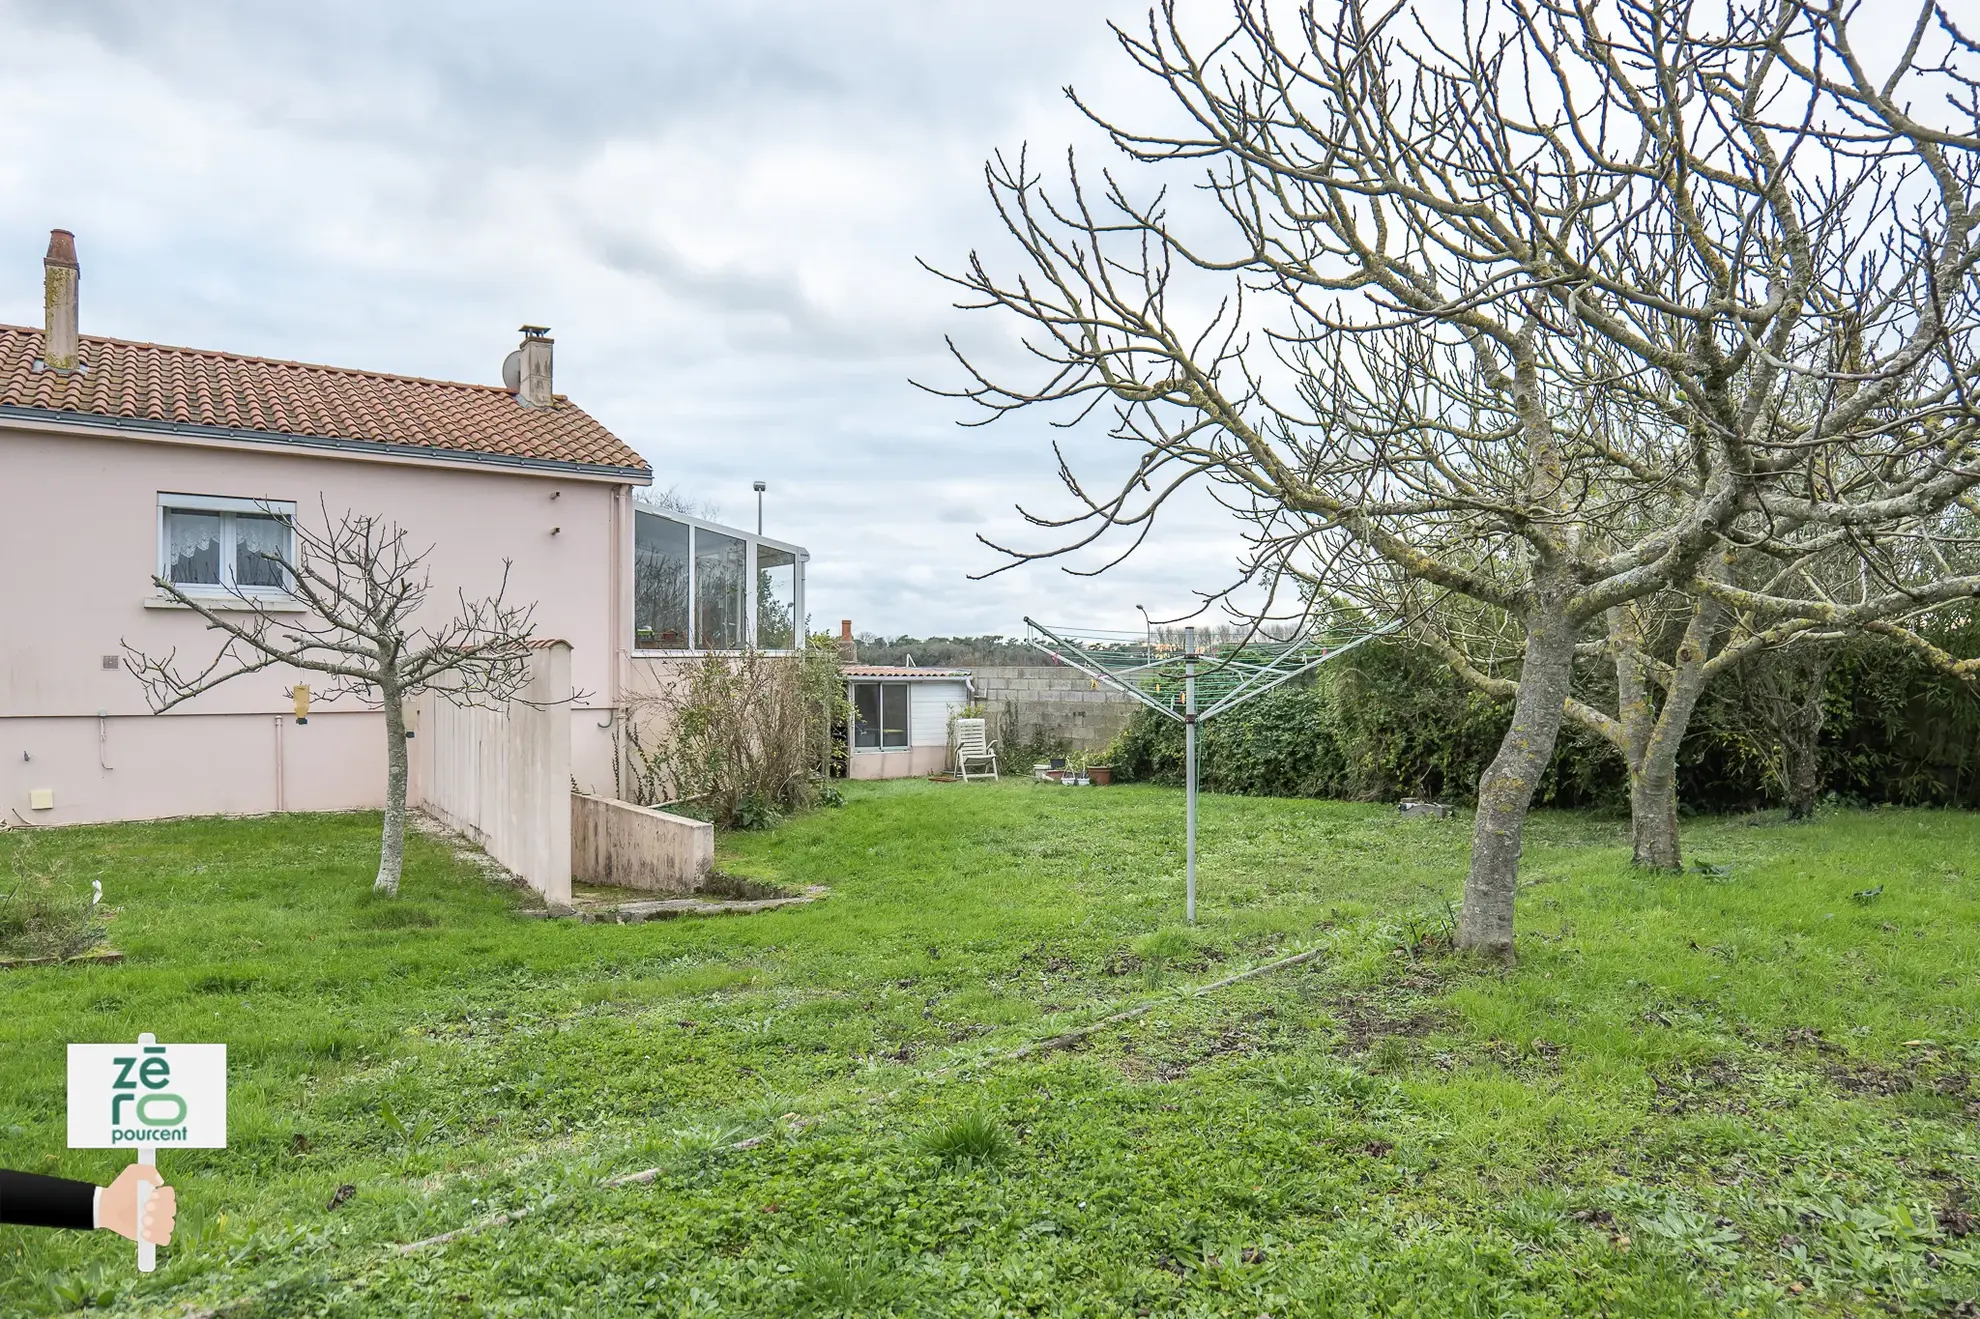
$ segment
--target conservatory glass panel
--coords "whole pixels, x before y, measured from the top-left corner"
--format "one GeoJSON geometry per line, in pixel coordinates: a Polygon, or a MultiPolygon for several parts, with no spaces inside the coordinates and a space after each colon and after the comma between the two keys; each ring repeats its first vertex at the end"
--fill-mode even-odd
{"type": "Polygon", "coordinates": [[[766,649],[793,649],[797,647],[799,623],[797,611],[798,562],[795,554],[760,543],[757,548],[757,646],[766,649]]]}
{"type": "Polygon", "coordinates": [[[697,527],[694,536],[694,647],[703,650],[736,650],[744,644],[744,590],[746,579],[746,541],[697,527]]]}
{"type": "Polygon", "coordinates": [[[683,523],[640,510],[635,518],[634,583],[634,646],[638,649],[689,649],[689,527],[683,523]]]}

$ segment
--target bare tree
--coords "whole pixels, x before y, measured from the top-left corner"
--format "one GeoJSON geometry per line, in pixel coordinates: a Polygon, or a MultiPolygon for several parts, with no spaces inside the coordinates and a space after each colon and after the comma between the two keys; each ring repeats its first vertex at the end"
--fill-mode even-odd
{"type": "MultiPolygon", "coordinates": [[[[1831,644],[1844,636],[1876,631],[1922,649],[1948,672],[1974,680],[1980,665],[1948,657],[1917,630],[1922,619],[1980,594],[1980,521],[1959,506],[1921,518],[1894,518],[1875,535],[1779,519],[1757,536],[1736,525],[1689,586],[1639,598],[1607,610],[1601,640],[1583,640],[1578,651],[1613,665],[1612,702],[1584,690],[1566,702],[1566,716],[1610,742],[1628,768],[1634,863],[1673,870],[1683,863],[1677,823],[1677,757],[1695,710],[1709,683],[1750,664],[1763,673],[1737,679],[1739,691],[1760,705],[1790,767],[1782,772],[1804,808],[1813,800],[1813,744],[1820,731],[1820,686],[1831,644]]],[[[1522,646],[1511,620],[1498,616],[1488,628],[1476,625],[1481,611],[1426,607],[1418,616],[1417,635],[1478,691],[1510,700],[1522,646]]]]}
{"type": "Polygon", "coordinates": [[[1951,507],[1979,482],[1974,385],[1976,164],[1980,151],[1971,44],[1926,2],[1896,63],[1873,72],[1855,52],[1841,1],[1514,0],[1450,18],[1345,0],[1284,13],[1266,0],[1236,0],[1233,24],[1197,42],[1167,0],[1141,32],[1116,31],[1124,53],[1169,93],[1167,123],[1136,128],[1079,105],[1137,169],[1185,168],[1196,186],[1177,203],[1108,174],[1096,190],[1069,160],[1066,192],[1050,194],[1023,155],[990,161],[986,182],[1024,273],[1003,278],[977,253],[957,275],[967,306],[1013,313],[1025,328],[1035,374],[958,354],[970,381],[957,392],[991,413],[1068,404],[1074,421],[1104,404],[1137,457],[1126,479],[1091,488],[1059,452],[1072,513],[1030,519],[1063,539],[1018,561],[1074,552],[1125,532],[1129,554],[1176,492],[1202,482],[1246,521],[1249,550],[1223,600],[1260,614],[1288,599],[1415,616],[1428,595],[1460,597],[1511,621],[1511,725],[1481,784],[1458,943],[1487,956],[1510,958],[1522,824],[1571,702],[1576,653],[1605,647],[1613,611],[1674,591],[1806,628],[1841,606],[1725,579],[1726,548],[1796,557],[1783,528],[1847,541],[1951,507]],[[1912,117],[1920,96],[1933,97],[1932,121],[1912,117]]]}
{"type": "Polygon", "coordinates": [[[658,511],[678,513],[711,521],[720,521],[722,508],[715,500],[698,496],[684,491],[678,483],[661,491],[643,490],[636,494],[636,504],[658,511]]]}
{"type": "Polygon", "coordinates": [[[405,702],[426,691],[440,692],[458,704],[497,704],[514,698],[527,686],[534,605],[518,606],[506,602],[508,560],[496,593],[473,601],[460,591],[455,615],[440,624],[421,620],[432,592],[427,550],[412,552],[401,526],[350,512],[333,523],[326,507],[320,532],[292,519],[295,551],[260,551],[285,585],[275,592],[232,587],[222,602],[207,592],[194,593],[162,576],[153,578],[155,587],[227,638],[216,656],[196,673],[180,670],[177,650],[156,658],[124,642],[129,666],[141,681],[153,712],[161,712],[235,679],[279,666],[327,677],[317,694],[326,703],[350,696],[384,711],[388,775],[377,891],[396,897],[403,864],[408,768],[405,702]]]}

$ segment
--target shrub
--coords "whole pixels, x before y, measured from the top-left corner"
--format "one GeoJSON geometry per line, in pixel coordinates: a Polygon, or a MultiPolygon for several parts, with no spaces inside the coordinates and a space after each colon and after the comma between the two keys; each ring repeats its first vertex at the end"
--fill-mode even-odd
{"type": "Polygon", "coordinates": [[[831,753],[833,724],[844,717],[844,688],[836,648],[815,638],[799,656],[771,655],[755,650],[685,661],[670,683],[657,693],[635,699],[624,724],[626,765],[631,782],[620,784],[621,795],[639,804],[656,805],[691,802],[722,827],[765,828],[786,814],[817,804],[831,753]]]}
{"type": "MultiPolygon", "coordinates": [[[[1468,803],[1509,722],[1510,708],[1468,689],[1433,656],[1402,641],[1373,642],[1314,674],[1235,708],[1199,727],[1199,775],[1206,791],[1380,801],[1421,795],[1468,803]]],[[[1980,807],[1980,689],[1939,672],[1888,638],[1866,636],[1839,642],[1826,672],[1826,719],[1818,748],[1827,790],[1856,802],[1980,807]]],[[[1770,772],[1778,738],[1748,697],[1737,669],[1707,689],[1680,753],[1680,797],[1689,810],[1750,810],[1782,800],[1781,774],[1770,772]]],[[[1615,809],[1626,807],[1627,780],[1621,759],[1606,742],[1567,722],[1535,803],[1615,809]]],[[[1141,709],[1106,754],[1119,778],[1180,785],[1183,777],[1183,730],[1173,721],[1141,709]]],[[[1970,611],[1936,620],[1927,635],[1957,657],[1980,654],[1980,618],[1970,611]]],[[[1599,707],[1613,699],[1614,670],[1601,658],[1580,662],[1575,685],[1599,707]]]]}
{"type": "Polygon", "coordinates": [[[66,958],[78,955],[104,944],[108,931],[88,886],[65,882],[60,866],[44,862],[33,843],[25,841],[12,852],[10,878],[0,896],[0,958],[66,958]]]}
{"type": "MultiPolygon", "coordinates": [[[[1206,790],[1256,795],[1327,797],[1354,800],[1391,800],[1405,795],[1471,799],[1479,776],[1503,737],[1511,710],[1469,690],[1436,659],[1401,642],[1376,642],[1318,672],[1240,705],[1199,727],[1199,775],[1206,790]]],[[[1557,805],[1607,805],[1624,800],[1623,768],[1607,747],[1574,727],[1563,727],[1557,754],[1537,798],[1557,805]]],[[[1182,726],[1149,710],[1140,710],[1106,754],[1121,778],[1180,784],[1184,775],[1182,726]]]]}
{"type": "MultiPolygon", "coordinates": [[[[1890,639],[1867,635],[1836,643],[1824,679],[1824,723],[1818,750],[1821,780],[1828,792],[1854,802],[1980,808],[1980,686],[1947,676],[1890,639]]],[[[1742,684],[1722,681],[1708,690],[1697,711],[1680,767],[1680,792],[1691,802],[1713,809],[1748,809],[1778,801],[1782,793],[1771,763],[1778,750],[1742,698],[1742,684]]],[[[1929,639],[1959,658],[1980,655],[1980,608],[1972,607],[1934,619],[1924,630],[1929,639]]]]}

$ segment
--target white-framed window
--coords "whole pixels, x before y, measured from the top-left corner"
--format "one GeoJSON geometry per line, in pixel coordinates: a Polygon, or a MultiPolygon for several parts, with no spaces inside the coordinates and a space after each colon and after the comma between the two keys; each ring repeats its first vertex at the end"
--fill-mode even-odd
{"type": "Polygon", "coordinates": [[[904,750],[909,747],[910,702],[908,684],[904,682],[856,681],[851,684],[853,700],[853,746],[855,750],[875,751],[904,750]]]}
{"type": "Polygon", "coordinates": [[[160,492],[158,499],[158,575],[190,595],[285,598],[289,595],[284,561],[294,563],[294,502],[160,492]]]}
{"type": "Polygon", "coordinates": [[[695,517],[643,508],[635,509],[633,565],[634,578],[633,645],[634,651],[736,651],[750,644],[769,651],[795,650],[802,645],[804,570],[809,555],[802,548],[695,517]]]}

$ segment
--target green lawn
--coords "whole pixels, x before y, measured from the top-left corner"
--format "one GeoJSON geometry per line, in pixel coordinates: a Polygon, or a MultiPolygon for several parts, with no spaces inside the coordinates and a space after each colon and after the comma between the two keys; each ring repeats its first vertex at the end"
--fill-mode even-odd
{"type": "Polygon", "coordinates": [[[118,1157],[63,1150],[63,1047],[69,1040],[222,1040],[231,1047],[230,1149],[165,1157],[182,1205],[181,1238],[141,1283],[121,1240],[0,1227],[0,1314],[62,1313],[86,1303],[160,1315],[511,1315],[1663,1315],[1980,1313],[1980,1087],[1968,1083],[1980,1060],[1980,816],[1898,811],[1694,824],[1685,842],[1713,871],[1670,877],[1631,872],[1621,823],[1570,814],[1537,817],[1528,842],[1518,969],[1481,973],[1439,951],[1464,868],[1465,822],[1406,821],[1377,806],[1206,797],[1199,927],[1181,927],[1180,796],[1160,789],[915,784],[848,787],[848,805],[722,844],[729,872],[833,890],[819,904],[752,917],[615,927],[519,919],[519,899],[432,838],[410,842],[404,899],[372,901],[376,817],[304,816],[0,834],[0,854],[31,847],[75,886],[102,879],[124,965],[0,971],[0,1165],[109,1179],[118,1157]],[[1156,1009],[1067,1050],[996,1062],[1000,1051],[1149,999],[1156,1009]],[[407,1256],[391,1247],[521,1206],[523,1220],[407,1256]],[[1178,991],[1314,946],[1317,961],[1198,996],[1178,991]],[[652,1166],[652,1184],[606,1190],[602,1178],[652,1166]]]}

